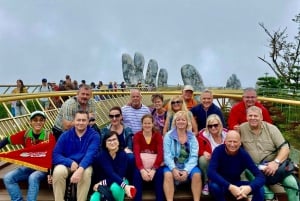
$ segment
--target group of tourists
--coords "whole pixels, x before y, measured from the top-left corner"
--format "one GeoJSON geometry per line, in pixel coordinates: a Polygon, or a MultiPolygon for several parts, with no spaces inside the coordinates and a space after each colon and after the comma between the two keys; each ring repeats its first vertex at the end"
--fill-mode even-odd
{"type": "MultiPolygon", "coordinates": [[[[54,123],[52,132],[47,132],[44,127],[47,118],[44,112],[40,111],[33,112],[30,117],[31,128],[27,131],[23,131],[3,139],[0,143],[0,149],[7,144],[22,144],[25,148],[37,146],[41,144],[48,144],[52,149],[52,166],[51,171],[45,172],[29,167],[20,167],[6,174],[4,178],[4,183],[9,194],[14,201],[23,200],[18,181],[27,180],[29,184],[27,196],[28,201],[37,200],[40,182],[46,178],[53,188],[54,197],[56,201],[63,201],[68,183],[77,183],[77,201],[98,201],[107,196],[107,192],[111,195],[113,200],[122,201],[126,196],[137,201],[142,201],[144,183],[152,183],[157,201],[173,201],[176,188],[189,182],[194,201],[200,201],[201,195],[211,195],[215,201],[224,201],[229,197],[233,197],[237,200],[244,200],[251,197],[252,201],[274,200],[274,194],[268,187],[265,176],[271,176],[275,174],[279,167],[289,156],[290,148],[277,127],[273,124],[267,109],[257,101],[256,91],[252,88],[245,89],[243,93],[243,100],[233,106],[229,114],[227,124],[220,108],[213,103],[213,93],[209,90],[205,90],[201,93],[200,102],[196,101],[193,96],[194,88],[188,84],[184,87],[181,95],[172,97],[165,106],[163,94],[157,93],[152,96],[152,108],[142,104],[142,95],[138,88],[130,90],[130,99],[127,104],[122,107],[115,106],[110,109],[108,115],[110,122],[105,128],[95,130],[96,106],[95,101],[92,97],[92,89],[87,85],[82,85],[78,90],[77,95],[66,100],[61,107],[54,123]],[[264,166],[263,170],[260,165],[262,160],[264,166]]],[[[293,175],[289,175],[279,182],[284,185],[289,201],[299,201],[297,182],[293,175]]]]}

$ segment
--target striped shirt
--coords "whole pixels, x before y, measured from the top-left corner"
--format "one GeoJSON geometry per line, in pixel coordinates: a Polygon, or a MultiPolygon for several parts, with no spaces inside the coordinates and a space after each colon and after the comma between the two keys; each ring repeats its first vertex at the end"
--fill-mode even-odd
{"type": "Polygon", "coordinates": [[[150,109],[146,106],[144,105],[143,104],[141,108],[137,109],[134,108],[130,106],[127,105],[122,107],[122,111],[123,121],[124,125],[132,129],[132,130],[134,134],[142,129],[142,127],[141,118],[146,114],[151,114],[150,109]]]}

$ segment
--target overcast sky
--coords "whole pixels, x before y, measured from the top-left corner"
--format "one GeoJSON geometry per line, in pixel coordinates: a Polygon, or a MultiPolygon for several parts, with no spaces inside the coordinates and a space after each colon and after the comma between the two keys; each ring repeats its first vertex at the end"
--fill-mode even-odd
{"type": "Polygon", "coordinates": [[[296,24],[291,20],[300,10],[300,0],[277,1],[271,0],[251,0],[246,1],[236,0],[212,0],[208,1],[194,0],[90,0],[83,1],[73,0],[0,0],[0,84],[14,84],[17,79],[22,78],[25,84],[31,84],[40,83],[42,78],[57,82],[67,74],[78,81],[85,79],[88,83],[101,80],[106,83],[110,81],[123,82],[121,55],[128,52],[133,58],[134,52],[141,52],[145,58],[145,72],[149,60],[154,59],[158,62],[159,68],[166,68],[169,76],[168,84],[182,84],[180,70],[183,65],[190,64],[196,67],[201,75],[205,86],[225,86],[227,80],[234,72],[241,81],[243,87],[254,86],[258,77],[264,76],[266,72],[272,74],[269,68],[256,57],[264,55],[268,56],[267,36],[257,23],[263,22],[268,29],[273,30],[287,27],[290,36],[294,36],[297,30],[296,24]]]}

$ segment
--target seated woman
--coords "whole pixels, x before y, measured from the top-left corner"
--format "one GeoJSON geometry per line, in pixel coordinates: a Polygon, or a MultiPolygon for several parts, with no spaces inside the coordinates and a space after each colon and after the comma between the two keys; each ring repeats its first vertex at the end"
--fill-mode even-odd
{"type": "Polygon", "coordinates": [[[128,182],[125,177],[126,172],[128,167],[127,164],[127,159],[126,154],[122,148],[121,150],[119,146],[120,144],[118,138],[118,133],[114,131],[111,131],[104,135],[102,143],[102,151],[98,157],[95,162],[95,167],[97,167],[96,171],[100,173],[97,179],[98,183],[96,183],[93,187],[94,192],[91,197],[90,201],[99,201],[102,195],[98,191],[100,186],[108,186],[115,201],[123,201],[126,193],[127,197],[133,198],[135,193],[135,189],[133,185],[128,185],[128,182]]]}
{"type": "Polygon", "coordinates": [[[198,145],[197,140],[195,136],[191,131],[191,122],[187,111],[178,111],[174,116],[172,123],[173,127],[164,137],[163,143],[164,153],[164,162],[166,166],[164,169],[164,180],[163,187],[165,195],[167,201],[172,201],[174,197],[174,190],[175,192],[174,184],[182,183],[191,180],[191,188],[193,196],[194,201],[200,201],[201,192],[200,190],[202,185],[201,178],[201,170],[197,167],[198,155],[198,145]]]}
{"type": "Polygon", "coordinates": [[[188,114],[189,122],[190,120],[191,124],[190,130],[195,134],[199,133],[198,132],[197,124],[194,118],[192,113],[188,110],[182,96],[181,96],[178,95],[171,98],[168,105],[167,118],[166,116],[165,124],[163,130],[163,134],[165,135],[168,131],[172,129],[172,125],[174,114],[179,111],[186,111],[188,114]]]}
{"type": "Polygon", "coordinates": [[[202,194],[205,195],[209,195],[207,172],[208,167],[212,152],[218,146],[224,143],[225,138],[227,133],[227,129],[223,128],[222,122],[220,118],[217,114],[212,114],[207,117],[206,126],[206,128],[202,129],[197,137],[198,142],[199,146],[199,166],[203,174],[203,177],[205,184],[202,190],[202,194]]]}
{"type": "Polygon", "coordinates": [[[130,182],[131,181],[132,182],[133,175],[133,171],[132,171],[135,167],[135,162],[133,152],[133,143],[132,139],[133,137],[133,133],[131,128],[125,126],[122,121],[123,120],[121,107],[117,106],[113,106],[109,111],[110,124],[106,127],[102,129],[101,130],[102,137],[111,131],[115,131],[118,135],[117,136],[120,144],[120,148],[123,149],[126,153],[128,160],[128,168],[129,172],[127,172],[127,176],[130,182]]]}
{"type": "Polygon", "coordinates": [[[110,124],[106,127],[102,129],[101,128],[101,133],[103,136],[111,131],[115,131],[118,135],[117,136],[119,140],[120,146],[120,148],[124,149],[124,150],[127,154],[131,154],[133,158],[133,154],[132,150],[133,146],[132,141],[133,133],[131,128],[125,126],[122,122],[123,117],[122,116],[122,111],[120,107],[118,106],[113,106],[109,111],[110,124]]]}
{"type": "Polygon", "coordinates": [[[158,131],[154,130],[154,120],[151,114],[147,114],[142,117],[142,131],[137,132],[134,136],[133,145],[134,143],[134,154],[137,168],[135,171],[134,176],[133,183],[137,190],[137,193],[134,200],[137,201],[141,201],[142,199],[143,182],[150,182],[154,181],[156,198],[156,201],[164,201],[163,188],[163,167],[161,166],[163,162],[163,140],[162,136],[158,131]]]}

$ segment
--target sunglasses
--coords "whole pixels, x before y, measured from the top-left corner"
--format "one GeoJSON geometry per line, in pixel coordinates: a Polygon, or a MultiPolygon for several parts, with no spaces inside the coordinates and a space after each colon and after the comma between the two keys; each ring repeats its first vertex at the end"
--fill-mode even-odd
{"type": "Polygon", "coordinates": [[[213,127],[217,128],[219,125],[220,124],[210,124],[212,125],[207,125],[208,128],[212,128],[213,127]]]}
{"type": "Polygon", "coordinates": [[[181,104],[183,102],[181,101],[171,101],[171,105],[177,104],[181,104]]]}
{"type": "Polygon", "coordinates": [[[95,118],[91,118],[90,117],[89,122],[94,122],[95,120],[95,118]]]}
{"type": "Polygon", "coordinates": [[[121,114],[117,114],[115,115],[109,114],[109,116],[108,114],[109,118],[113,119],[114,118],[118,118],[122,115],[121,114]]]}

